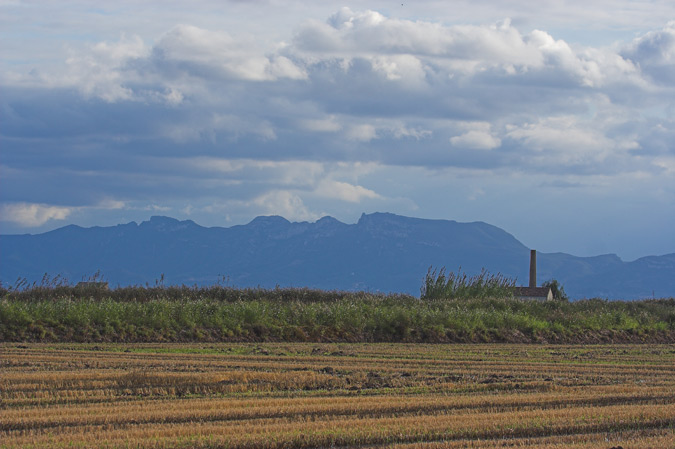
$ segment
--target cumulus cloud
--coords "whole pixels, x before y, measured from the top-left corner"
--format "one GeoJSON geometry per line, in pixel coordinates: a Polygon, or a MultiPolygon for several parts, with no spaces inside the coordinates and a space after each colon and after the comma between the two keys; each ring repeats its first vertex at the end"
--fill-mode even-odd
{"type": "Polygon", "coordinates": [[[258,49],[256,43],[247,39],[236,38],[223,31],[212,31],[189,25],[178,25],[162,37],[153,48],[152,62],[163,69],[172,71],[174,76],[183,75],[194,77],[232,78],[253,81],[267,81],[279,78],[304,79],[307,74],[284,55],[265,56],[264,50],[258,49]]]}
{"type": "Polygon", "coordinates": [[[639,147],[638,142],[612,139],[591,123],[586,123],[573,116],[542,119],[519,126],[507,126],[507,137],[516,141],[525,149],[530,156],[523,159],[533,161],[539,165],[558,166],[587,166],[587,171],[596,173],[604,171],[608,168],[602,166],[610,158],[619,158],[626,157],[626,150],[635,149],[639,147]]]}
{"type": "Polygon", "coordinates": [[[2,221],[7,221],[15,223],[25,227],[38,227],[46,223],[51,220],[64,220],[72,213],[74,209],[70,207],[57,206],[42,204],[20,203],[4,204],[0,207],[0,214],[2,221]]]}
{"type": "Polygon", "coordinates": [[[75,86],[88,97],[96,97],[110,102],[133,99],[133,91],[125,85],[135,76],[126,70],[125,66],[128,61],[144,57],[148,54],[148,49],[140,37],[136,35],[128,37],[124,35],[116,42],[101,42],[90,46],[88,50],[82,51],[71,50],[73,54],[67,59],[67,73],[60,78],[56,77],[49,81],[54,84],[67,86],[71,85],[75,86]]]}
{"type": "Polygon", "coordinates": [[[323,179],[318,185],[314,193],[321,197],[337,199],[344,201],[355,203],[358,203],[365,199],[377,199],[382,197],[372,190],[365,188],[361,186],[335,180],[323,179]]]}
{"type": "Polygon", "coordinates": [[[301,221],[314,221],[321,217],[318,214],[311,212],[305,205],[302,199],[296,194],[290,191],[284,190],[274,190],[261,195],[254,199],[252,203],[259,208],[266,215],[279,215],[290,220],[301,221]]]}
{"type": "Polygon", "coordinates": [[[471,129],[460,135],[451,137],[450,140],[451,144],[456,147],[465,149],[486,150],[491,150],[497,148],[501,145],[501,140],[493,135],[490,130],[491,126],[489,123],[480,123],[478,124],[470,124],[468,125],[471,129]]]}
{"type": "Polygon", "coordinates": [[[314,21],[307,23],[296,36],[295,45],[299,50],[313,54],[334,55],[349,60],[363,58],[369,61],[374,71],[380,73],[389,81],[405,80],[408,85],[422,85],[437,78],[476,75],[489,71],[509,77],[523,77],[532,83],[533,75],[540,72],[541,82],[552,75],[567,77],[569,82],[582,86],[594,86],[606,81],[604,74],[608,69],[613,72],[632,72],[635,68],[621,58],[603,57],[602,52],[574,51],[564,40],[556,39],[545,31],[536,30],[524,35],[507,19],[491,26],[471,25],[444,26],[436,23],[388,18],[375,11],[356,12],[343,8],[325,23],[314,21]]]}
{"type": "Polygon", "coordinates": [[[313,21],[305,24],[296,36],[292,49],[298,60],[304,61],[310,82],[318,87],[313,92],[319,100],[344,113],[379,114],[391,116],[417,115],[474,120],[478,118],[494,119],[502,115],[522,113],[540,115],[558,111],[566,112],[575,106],[575,100],[588,94],[587,89],[597,89],[619,102],[630,102],[632,98],[625,95],[626,90],[643,93],[649,88],[634,62],[611,49],[573,46],[540,29],[523,34],[507,20],[491,25],[443,25],[436,23],[388,18],[374,11],[356,12],[343,8],[326,22],[313,21]]]}
{"type": "Polygon", "coordinates": [[[259,46],[252,38],[232,36],[226,32],[209,30],[190,25],[177,25],[162,36],[152,46],[148,46],[138,35],[127,36],[123,34],[118,41],[105,41],[79,48],[71,48],[63,67],[48,73],[34,70],[24,76],[13,74],[5,78],[19,85],[46,85],[52,87],[70,87],[78,89],[84,96],[99,98],[107,102],[128,101],[160,101],[170,105],[177,105],[183,102],[186,96],[201,90],[201,86],[195,86],[194,80],[205,82],[237,81],[266,82],[282,79],[303,80],[308,77],[303,68],[284,55],[259,46]]]}
{"type": "Polygon", "coordinates": [[[295,43],[300,49],[312,52],[344,54],[413,54],[471,60],[484,55],[491,58],[526,61],[536,58],[523,41],[517,30],[511,27],[508,20],[492,27],[470,26],[457,26],[447,27],[437,23],[388,18],[376,11],[355,12],[345,7],[334,14],[324,23],[317,21],[310,21],[296,34],[295,43]]]}
{"type": "Polygon", "coordinates": [[[661,84],[672,86],[672,82],[675,77],[675,21],[670,21],[663,29],[649,32],[637,38],[623,50],[622,55],[639,65],[640,69],[650,77],[661,84]]]}

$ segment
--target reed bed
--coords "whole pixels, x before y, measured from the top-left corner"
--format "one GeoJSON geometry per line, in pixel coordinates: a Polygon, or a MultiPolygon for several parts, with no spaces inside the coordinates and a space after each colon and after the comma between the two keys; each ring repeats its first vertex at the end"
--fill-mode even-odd
{"type": "Polygon", "coordinates": [[[675,428],[675,345],[607,345],[587,346],[503,345],[339,344],[283,343],[249,344],[99,344],[0,344],[0,349],[0,448],[243,448],[384,447],[406,449],[527,447],[605,449],[620,445],[625,448],[673,447],[675,428]]]}
{"type": "Polygon", "coordinates": [[[54,284],[4,289],[0,286],[0,341],[29,342],[235,342],[258,341],[327,342],[374,342],[441,343],[445,342],[576,343],[675,343],[675,299],[632,301],[612,301],[593,299],[572,302],[523,300],[512,297],[512,281],[484,272],[473,278],[442,271],[429,273],[419,298],[406,295],[312,290],[308,289],[237,289],[218,286],[208,287],[122,287],[113,289],[83,288],[54,284]]]}

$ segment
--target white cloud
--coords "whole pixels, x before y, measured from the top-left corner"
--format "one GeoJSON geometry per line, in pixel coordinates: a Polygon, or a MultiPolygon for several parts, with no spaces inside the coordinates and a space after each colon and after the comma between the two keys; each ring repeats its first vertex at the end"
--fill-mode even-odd
{"type": "Polygon", "coordinates": [[[373,57],[371,63],[375,72],[382,73],[387,80],[400,82],[409,87],[423,87],[426,83],[426,70],[421,60],[414,56],[409,54],[402,54],[400,55],[379,55],[373,57]]]}
{"type": "Polygon", "coordinates": [[[3,204],[0,208],[0,214],[2,221],[12,222],[24,227],[37,227],[42,225],[51,220],[64,220],[77,208],[30,203],[14,203],[12,204],[3,204]]]}
{"type": "Polygon", "coordinates": [[[419,140],[427,138],[431,138],[433,135],[433,131],[417,127],[413,128],[409,128],[402,124],[396,124],[391,129],[393,136],[398,139],[409,137],[419,140]]]}
{"type": "Polygon", "coordinates": [[[373,125],[367,124],[363,124],[359,125],[353,125],[347,130],[345,134],[347,139],[357,141],[364,142],[368,142],[372,140],[377,138],[377,133],[376,129],[373,125]]]}
{"type": "Polygon", "coordinates": [[[654,163],[657,167],[659,167],[664,170],[666,175],[675,177],[675,155],[670,157],[659,157],[655,158],[654,163]]]}
{"type": "Polygon", "coordinates": [[[464,25],[444,26],[439,23],[388,18],[375,11],[355,12],[345,8],[332,16],[327,23],[310,22],[303,27],[296,37],[296,44],[300,49],[317,53],[333,53],[354,55],[400,55],[398,59],[392,59],[390,63],[377,66],[395,76],[397,65],[413,67],[415,72],[419,70],[419,60],[413,56],[465,60],[479,60],[506,61],[519,64],[533,64],[540,60],[536,45],[529,45],[508,20],[492,26],[464,25]]]}
{"type": "Polygon", "coordinates": [[[245,159],[229,159],[209,157],[194,157],[196,158],[178,159],[172,162],[178,167],[193,168],[198,171],[199,177],[209,173],[226,176],[231,181],[239,182],[246,180],[251,183],[282,185],[287,187],[292,186],[297,188],[314,185],[324,172],[325,168],[323,163],[302,160],[284,161],[245,159]]]}
{"type": "Polygon", "coordinates": [[[389,18],[375,11],[356,12],[344,7],[325,23],[315,21],[307,22],[296,36],[294,48],[307,55],[308,64],[339,57],[351,67],[354,58],[363,58],[371,63],[373,72],[382,74],[385,80],[400,82],[407,86],[423,87],[437,79],[451,79],[457,76],[476,76],[492,71],[508,78],[521,78],[528,83],[564,82],[579,86],[596,87],[615,82],[637,84],[642,83],[635,65],[610,49],[573,48],[562,39],[556,39],[547,32],[536,29],[524,35],[507,19],[492,25],[457,25],[445,26],[437,23],[389,18]]]}
{"type": "Polygon", "coordinates": [[[358,185],[355,185],[344,182],[329,179],[325,179],[320,181],[314,193],[321,197],[337,199],[348,202],[358,203],[365,199],[378,199],[382,196],[371,190],[358,185]]]}
{"type": "Polygon", "coordinates": [[[337,120],[335,116],[331,116],[323,119],[304,119],[300,120],[300,126],[305,129],[309,131],[318,132],[335,132],[339,131],[342,127],[340,123],[337,120]]]}
{"type": "Polygon", "coordinates": [[[136,35],[129,37],[123,35],[118,42],[100,42],[92,46],[86,51],[71,49],[72,55],[67,61],[68,73],[49,80],[57,85],[72,86],[76,87],[88,97],[97,97],[109,102],[124,100],[129,100],[133,98],[133,91],[125,85],[133,75],[126,71],[125,66],[128,61],[147,56],[148,50],[141,38],[136,35]]]}
{"type": "Polygon", "coordinates": [[[189,25],[178,25],[163,36],[153,49],[153,56],[158,64],[168,64],[173,69],[195,77],[211,76],[216,77],[222,76],[251,81],[267,81],[279,78],[304,79],[307,75],[288,58],[280,55],[269,59],[253,40],[242,38],[236,38],[223,31],[212,31],[189,25]]]}
{"type": "Polygon", "coordinates": [[[286,190],[274,190],[261,195],[254,199],[252,203],[259,208],[267,215],[279,215],[290,220],[301,221],[314,221],[320,218],[318,214],[312,213],[305,205],[302,199],[296,194],[286,190]]]}
{"type": "Polygon", "coordinates": [[[267,79],[269,80],[273,80],[281,78],[287,78],[295,80],[305,80],[308,76],[304,70],[288,58],[284,56],[276,55],[270,59],[268,67],[266,67],[267,79]]]}
{"type": "MultiPolygon", "coordinates": [[[[168,212],[172,210],[172,208],[167,206],[163,206],[155,204],[151,204],[141,208],[144,210],[156,212],[168,212]]],[[[187,209],[187,213],[189,216],[189,209],[187,209]]],[[[186,211],[186,209],[183,210],[186,211]]]]}
{"type": "Polygon", "coordinates": [[[564,116],[544,119],[518,126],[507,125],[507,137],[518,141],[524,150],[530,152],[530,156],[524,154],[522,161],[534,161],[541,165],[552,167],[558,164],[574,166],[579,165],[586,165],[591,172],[600,172],[604,171],[603,164],[609,159],[621,159],[626,157],[626,151],[638,148],[638,142],[626,140],[622,137],[617,140],[610,138],[598,127],[599,123],[587,123],[574,116],[564,116]]]}
{"type": "Polygon", "coordinates": [[[108,210],[117,210],[126,208],[126,203],[124,201],[116,200],[108,198],[103,200],[98,203],[97,208],[108,210]]]}
{"type": "Polygon", "coordinates": [[[213,31],[190,25],[177,25],[159,38],[150,48],[139,35],[128,36],[123,34],[118,41],[104,41],[81,47],[71,47],[64,66],[48,72],[35,69],[25,75],[10,72],[4,74],[4,78],[18,84],[76,88],[87,97],[96,97],[108,102],[136,100],[149,101],[158,100],[174,106],[183,102],[186,92],[199,91],[202,86],[195,86],[195,80],[212,82],[230,79],[258,82],[274,81],[280,79],[304,80],[308,77],[303,68],[282,54],[268,53],[269,49],[263,48],[252,38],[232,36],[224,31],[213,31]]]}
{"type": "Polygon", "coordinates": [[[471,130],[460,135],[450,138],[450,141],[453,146],[466,149],[487,150],[491,150],[497,148],[501,145],[501,140],[490,133],[489,130],[471,130]]]}

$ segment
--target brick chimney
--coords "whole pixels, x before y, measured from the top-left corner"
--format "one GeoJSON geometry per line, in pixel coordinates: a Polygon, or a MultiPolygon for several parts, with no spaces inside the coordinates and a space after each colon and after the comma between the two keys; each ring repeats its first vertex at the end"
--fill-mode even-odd
{"type": "Polygon", "coordinates": [[[536,275],[536,250],[531,250],[530,253],[530,262],[529,287],[535,287],[537,286],[536,275]]]}

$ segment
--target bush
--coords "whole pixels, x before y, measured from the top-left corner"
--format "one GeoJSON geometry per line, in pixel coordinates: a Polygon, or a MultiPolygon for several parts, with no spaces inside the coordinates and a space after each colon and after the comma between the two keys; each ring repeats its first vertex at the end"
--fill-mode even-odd
{"type": "Polygon", "coordinates": [[[550,288],[553,295],[554,300],[563,301],[569,301],[569,298],[565,292],[563,287],[561,283],[554,279],[550,279],[552,280],[547,281],[542,284],[542,287],[546,287],[550,288]]]}

